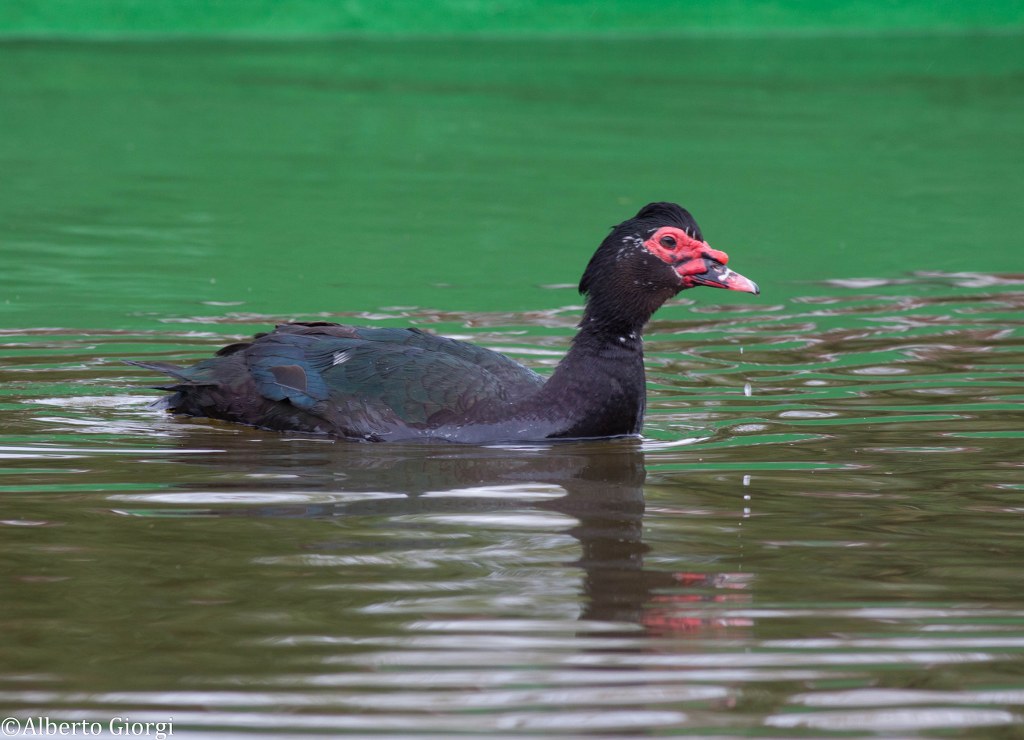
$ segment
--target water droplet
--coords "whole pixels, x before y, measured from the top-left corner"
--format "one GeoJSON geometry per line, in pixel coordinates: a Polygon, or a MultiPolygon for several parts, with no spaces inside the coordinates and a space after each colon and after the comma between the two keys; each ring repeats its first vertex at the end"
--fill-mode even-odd
{"type": "Polygon", "coordinates": [[[749,382],[744,384],[744,395],[748,397],[752,396],[752,387],[750,383],[749,382]]]}

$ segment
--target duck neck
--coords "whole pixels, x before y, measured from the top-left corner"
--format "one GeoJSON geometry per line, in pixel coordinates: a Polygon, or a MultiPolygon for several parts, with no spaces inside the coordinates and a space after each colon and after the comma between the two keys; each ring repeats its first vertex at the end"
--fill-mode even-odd
{"type": "Polygon", "coordinates": [[[552,436],[567,437],[611,436],[640,433],[642,425],[646,393],[643,357],[642,322],[604,320],[587,310],[570,349],[542,390],[541,396],[550,413],[566,420],[564,428],[552,436]]]}
{"type": "Polygon", "coordinates": [[[641,335],[651,314],[647,312],[623,311],[608,310],[592,299],[586,305],[583,316],[578,326],[578,332],[574,340],[574,346],[578,343],[587,344],[591,343],[600,344],[605,343],[615,345],[629,344],[633,342],[639,343],[642,349],[641,335]]]}

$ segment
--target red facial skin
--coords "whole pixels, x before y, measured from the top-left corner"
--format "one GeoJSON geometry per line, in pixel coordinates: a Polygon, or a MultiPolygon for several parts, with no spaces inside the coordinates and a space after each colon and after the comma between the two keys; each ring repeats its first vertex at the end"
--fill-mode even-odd
{"type": "Polygon", "coordinates": [[[667,226],[660,228],[644,242],[644,246],[653,254],[668,264],[674,266],[685,260],[708,258],[712,259],[722,264],[727,264],[728,260],[726,253],[713,249],[706,243],[692,238],[683,229],[667,226]],[[674,239],[675,245],[662,244],[662,239],[674,239]]]}
{"type": "Polygon", "coordinates": [[[728,262],[728,255],[721,251],[713,249],[705,242],[692,238],[684,230],[677,227],[665,226],[654,232],[643,244],[647,250],[673,268],[680,278],[683,289],[701,285],[730,289],[744,292],[759,293],[758,287],[752,281],[724,267],[728,262]]]}

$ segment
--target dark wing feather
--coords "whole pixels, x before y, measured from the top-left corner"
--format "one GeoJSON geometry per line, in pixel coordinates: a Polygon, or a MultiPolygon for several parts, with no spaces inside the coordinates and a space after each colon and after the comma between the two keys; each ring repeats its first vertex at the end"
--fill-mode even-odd
{"type": "Polygon", "coordinates": [[[283,325],[247,344],[232,344],[229,352],[185,368],[149,365],[182,381],[172,387],[178,393],[169,401],[172,410],[275,428],[327,432],[341,436],[377,439],[416,435],[439,425],[486,414],[487,410],[519,399],[539,389],[544,380],[535,373],[503,355],[481,347],[411,329],[365,328],[319,322],[283,325]]]}

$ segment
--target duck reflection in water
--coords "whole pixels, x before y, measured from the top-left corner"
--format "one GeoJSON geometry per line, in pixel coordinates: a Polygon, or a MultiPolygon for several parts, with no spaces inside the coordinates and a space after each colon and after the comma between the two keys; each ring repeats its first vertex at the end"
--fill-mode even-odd
{"type": "MultiPolygon", "coordinates": [[[[557,514],[576,521],[563,531],[580,542],[581,555],[570,564],[583,570],[580,619],[609,623],[608,632],[616,632],[616,623],[640,625],[651,634],[716,632],[749,626],[746,621],[708,617],[702,604],[747,600],[748,579],[731,573],[672,572],[645,567],[644,557],[650,548],[643,542],[645,457],[641,442],[634,438],[514,446],[410,445],[366,445],[246,435],[199,440],[188,434],[185,444],[192,449],[219,447],[218,451],[180,456],[177,464],[218,468],[234,489],[253,493],[239,498],[255,501],[262,497],[284,499],[286,503],[248,503],[198,508],[187,506],[162,513],[173,516],[402,519],[401,528],[408,528],[409,518],[424,517],[423,536],[430,539],[430,517],[463,517],[469,530],[475,517],[506,516],[513,530],[516,516],[557,514]],[[289,498],[308,499],[310,503],[288,503],[289,498]]],[[[186,482],[176,487],[185,502],[197,503],[186,482]]],[[[327,551],[339,547],[339,543],[319,542],[313,547],[327,551]]],[[[445,539],[431,545],[445,548],[445,539]]],[[[393,537],[385,546],[395,548],[393,537]]]]}

